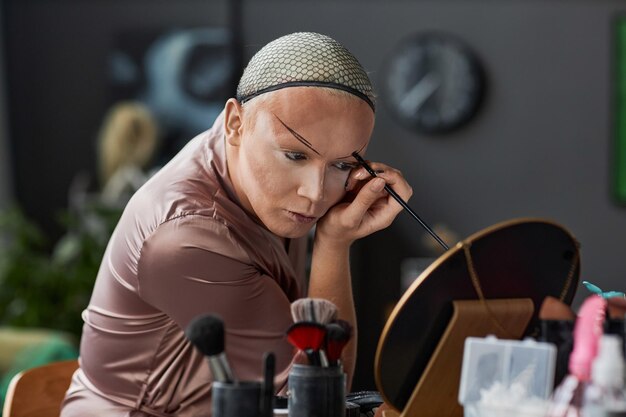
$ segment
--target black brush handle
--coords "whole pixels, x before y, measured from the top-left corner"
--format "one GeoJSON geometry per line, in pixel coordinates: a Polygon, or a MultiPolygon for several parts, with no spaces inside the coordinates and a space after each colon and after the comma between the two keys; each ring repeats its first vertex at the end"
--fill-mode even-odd
{"type": "Polygon", "coordinates": [[[306,355],[310,365],[313,366],[321,366],[321,361],[319,351],[320,350],[306,349],[305,352],[306,355]]]}
{"type": "MultiPolygon", "coordinates": [[[[448,245],[414,212],[408,205],[389,185],[385,184],[384,189],[416,220],[417,220],[424,229],[446,250],[449,249],[448,245]]],[[[357,152],[353,152],[352,155],[367,171],[372,177],[377,177],[377,174],[357,152]]]]}
{"type": "Polygon", "coordinates": [[[275,355],[271,352],[267,352],[264,357],[264,372],[263,391],[261,397],[260,411],[262,417],[272,417],[273,415],[274,382],[275,370],[275,355]]]}

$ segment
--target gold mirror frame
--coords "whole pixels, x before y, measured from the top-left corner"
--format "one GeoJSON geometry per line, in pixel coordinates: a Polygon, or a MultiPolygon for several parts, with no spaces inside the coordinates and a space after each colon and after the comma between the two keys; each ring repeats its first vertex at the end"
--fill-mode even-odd
{"type": "Polygon", "coordinates": [[[522,218],[499,223],[475,233],[446,252],[426,269],[405,292],[393,310],[383,329],[378,345],[375,358],[375,378],[377,386],[385,401],[397,410],[403,409],[420,379],[452,315],[452,302],[459,299],[468,300],[481,300],[488,311],[486,300],[510,298],[529,298],[534,302],[535,310],[525,333],[529,335],[536,329],[539,305],[547,295],[556,297],[569,304],[573,299],[577,286],[580,267],[579,245],[573,236],[559,224],[544,219],[522,218]],[[395,330],[412,338],[412,330],[425,332],[403,346],[389,346],[395,330]],[[430,313],[429,317],[412,317],[412,312],[407,310],[418,301],[424,301],[425,307],[421,313],[430,313]],[[387,371],[404,375],[404,380],[394,386],[382,374],[387,371]],[[451,279],[448,286],[435,285],[429,277],[440,280],[444,277],[451,279]],[[505,271],[510,281],[499,282],[495,277],[505,271]],[[381,363],[389,357],[397,359],[397,364],[381,363]],[[535,274],[532,278],[526,280],[530,270],[535,274]],[[508,270],[507,267],[518,267],[519,270],[508,270]],[[499,258],[491,261],[491,256],[499,258]]]}

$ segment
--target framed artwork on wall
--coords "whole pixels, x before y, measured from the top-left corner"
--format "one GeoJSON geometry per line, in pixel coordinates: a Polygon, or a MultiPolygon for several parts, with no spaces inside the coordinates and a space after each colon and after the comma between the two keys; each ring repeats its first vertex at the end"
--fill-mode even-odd
{"type": "Polygon", "coordinates": [[[145,1],[133,0],[122,2],[59,0],[53,2],[39,1],[6,0],[2,2],[2,28],[6,110],[14,196],[26,214],[39,224],[52,241],[58,239],[65,230],[57,221],[58,213],[67,207],[69,189],[80,172],[94,179],[97,169],[97,139],[106,114],[115,103],[124,100],[141,101],[157,113],[160,125],[166,123],[167,137],[159,143],[159,162],[164,161],[194,135],[211,124],[217,101],[223,106],[223,97],[232,95],[233,81],[224,81],[225,72],[239,70],[241,4],[236,0],[152,2],[147,10],[145,1]],[[237,46],[236,54],[227,46],[230,41],[237,46]],[[197,115],[204,110],[204,121],[197,115]],[[164,61],[163,65],[155,65],[154,61],[164,61]]]}
{"type": "Polygon", "coordinates": [[[232,32],[226,27],[194,27],[190,28],[164,28],[160,30],[141,29],[119,33],[114,36],[114,45],[108,55],[107,75],[112,105],[127,100],[135,101],[145,106],[158,122],[161,139],[161,163],[165,163],[179,151],[191,138],[210,127],[223,108],[225,100],[234,95],[233,74],[241,69],[235,68],[232,32]]]}

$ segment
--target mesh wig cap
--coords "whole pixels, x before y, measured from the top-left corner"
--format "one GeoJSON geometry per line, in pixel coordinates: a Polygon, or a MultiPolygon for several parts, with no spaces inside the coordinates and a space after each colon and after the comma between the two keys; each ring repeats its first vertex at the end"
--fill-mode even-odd
{"type": "Polygon", "coordinates": [[[344,47],[330,37],[316,33],[300,32],[281,37],[269,43],[254,55],[248,64],[239,82],[237,90],[237,100],[242,103],[264,93],[288,87],[299,86],[315,86],[333,88],[346,91],[366,101],[374,111],[375,98],[369,78],[358,60],[344,47]]]}

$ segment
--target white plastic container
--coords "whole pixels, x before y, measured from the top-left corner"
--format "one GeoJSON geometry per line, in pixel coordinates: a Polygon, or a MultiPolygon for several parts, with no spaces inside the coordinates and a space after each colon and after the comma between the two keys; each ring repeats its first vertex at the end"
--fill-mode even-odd
{"type": "Polygon", "coordinates": [[[516,416],[543,416],[547,409],[547,400],[553,388],[556,353],[556,349],[552,344],[529,339],[522,341],[498,339],[494,335],[483,338],[466,338],[458,400],[464,407],[465,417],[516,416]]]}
{"type": "Polygon", "coordinates": [[[587,417],[626,416],[626,395],[624,377],[624,370],[625,366],[624,359],[622,352],[622,339],[615,335],[603,335],[600,341],[598,354],[594,360],[592,367],[592,374],[591,383],[585,393],[585,403],[581,415],[587,417]]]}

